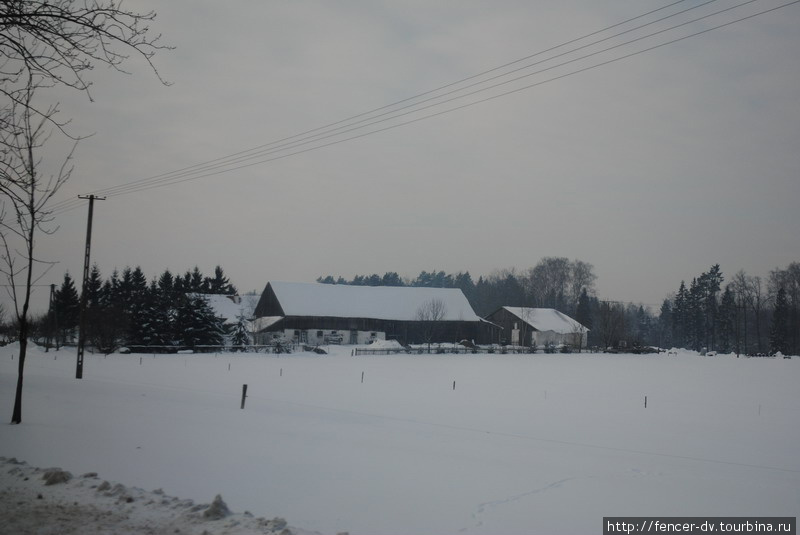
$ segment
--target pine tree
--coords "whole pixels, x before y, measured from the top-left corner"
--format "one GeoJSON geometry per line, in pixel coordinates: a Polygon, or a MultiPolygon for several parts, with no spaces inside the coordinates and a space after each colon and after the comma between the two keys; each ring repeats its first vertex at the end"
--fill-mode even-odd
{"type": "Polygon", "coordinates": [[[115,269],[110,278],[104,282],[99,295],[99,309],[101,313],[95,325],[93,345],[104,352],[110,352],[117,348],[122,341],[125,330],[125,319],[121,302],[119,287],[120,283],[118,273],[115,269]]]}
{"type": "Polygon", "coordinates": [[[71,339],[78,324],[79,318],[80,304],[79,295],[76,289],[73,281],[68,272],[66,272],[60,288],[56,290],[54,298],[54,306],[56,317],[58,318],[59,334],[60,338],[63,343],[71,339]]]}
{"type": "Polygon", "coordinates": [[[689,321],[688,306],[688,293],[684,281],[681,281],[679,289],[676,295],[673,310],[673,322],[672,337],[675,344],[679,347],[688,347],[688,325],[689,321]]]}
{"type": "Polygon", "coordinates": [[[658,331],[659,335],[658,346],[664,348],[669,348],[673,346],[672,330],[673,320],[673,309],[671,299],[665,299],[662,304],[658,320],[658,331]]]}
{"type": "Polygon", "coordinates": [[[86,339],[94,346],[97,339],[97,333],[103,320],[103,312],[101,304],[101,297],[103,282],[99,268],[95,263],[92,267],[87,285],[86,318],[85,324],[86,328],[86,339]]]}
{"type": "Polygon", "coordinates": [[[235,295],[237,292],[236,288],[230,283],[229,279],[225,276],[221,267],[216,265],[213,278],[207,277],[204,279],[203,286],[203,293],[212,294],[235,295]]]}
{"type": "Polygon", "coordinates": [[[247,325],[247,321],[244,315],[240,314],[237,318],[237,322],[233,327],[231,335],[231,344],[235,347],[242,348],[250,343],[247,325]]]}
{"type": "Polygon", "coordinates": [[[784,354],[788,352],[787,344],[789,331],[788,321],[790,313],[789,305],[785,290],[782,286],[776,294],[775,305],[772,318],[772,323],[770,331],[770,353],[775,353],[780,352],[784,354]]]}
{"type": "Polygon", "coordinates": [[[216,317],[213,310],[202,296],[197,294],[188,294],[176,312],[176,333],[180,344],[193,349],[198,346],[217,346],[222,345],[224,338],[224,332],[221,319],[216,317]]]}
{"type": "Polygon", "coordinates": [[[159,288],[156,280],[154,279],[135,307],[135,320],[138,324],[136,330],[140,344],[144,346],[149,346],[150,351],[159,352],[163,351],[165,346],[169,345],[171,340],[171,326],[169,321],[168,310],[162,306],[159,288]]]}
{"type": "Polygon", "coordinates": [[[703,309],[704,319],[703,331],[705,335],[705,345],[710,349],[716,350],[716,336],[718,328],[718,311],[717,294],[719,293],[723,279],[719,264],[714,264],[708,272],[701,274],[699,281],[703,298],[701,305],[703,309]]]}
{"type": "Polygon", "coordinates": [[[127,344],[131,346],[148,346],[152,340],[150,310],[150,296],[148,290],[147,280],[139,265],[132,272],[128,267],[123,274],[123,278],[126,282],[127,300],[125,308],[128,321],[127,344]]]}
{"type": "Polygon", "coordinates": [[[578,322],[591,331],[593,325],[592,318],[592,313],[591,302],[587,290],[584,288],[581,293],[578,302],[575,319],[578,322]]]}

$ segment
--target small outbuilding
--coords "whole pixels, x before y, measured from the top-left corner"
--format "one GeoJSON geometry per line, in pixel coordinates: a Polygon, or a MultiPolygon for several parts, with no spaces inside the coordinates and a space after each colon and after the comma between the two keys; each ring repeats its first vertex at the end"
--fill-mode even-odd
{"type": "Polygon", "coordinates": [[[255,309],[255,327],[258,343],[270,343],[275,340],[285,340],[310,344],[366,344],[378,340],[392,339],[403,343],[457,342],[466,339],[481,343],[490,341],[495,327],[476,315],[461,289],[373,286],[357,286],[338,284],[279,282],[272,281],[268,283],[255,309]]]}
{"type": "Polygon", "coordinates": [[[555,309],[547,308],[513,307],[503,306],[485,318],[490,322],[499,326],[503,329],[503,342],[515,346],[538,347],[567,345],[578,349],[586,347],[589,329],[569,316],[555,309]]]}

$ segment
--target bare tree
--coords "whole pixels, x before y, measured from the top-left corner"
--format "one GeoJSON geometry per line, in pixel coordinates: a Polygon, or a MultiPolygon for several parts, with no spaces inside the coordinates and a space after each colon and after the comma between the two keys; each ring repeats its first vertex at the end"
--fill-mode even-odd
{"type": "Polygon", "coordinates": [[[594,285],[597,277],[594,273],[594,266],[590,263],[575,259],[571,264],[570,292],[571,306],[577,309],[581,294],[586,291],[587,295],[594,295],[594,285]]]}
{"type": "Polygon", "coordinates": [[[20,102],[13,102],[6,117],[6,128],[0,131],[0,191],[3,195],[0,201],[0,242],[2,246],[0,269],[7,279],[9,292],[13,303],[20,347],[18,378],[12,419],[12,423],[21,423],[21,401],[24,367],[30,324],[29,310],[32,287],[35,281],[35,269],[46,264],[34,257],[35,236],[39,232],[50,233],[56,230],[48,225],[52,222],[51,214],[45,207],[59,189],[68,179],[72,170],[71,163],[74,146],[56,172],[48,177],[41,174],[42,162],[39,154],[50,135],[50,126],[57,111],[56,107],[35,109],[33,100],[37,86],[30,85],[20,102]]]}
{"type": "Polygon", "coordinates": [[[597,315],[594,327],[604,348],[609,348],[619,342],[624,331],[625,323],[625,313],[624,308],[621,304],[607,301],[602,301],[599,306],[597,311],[597,315]]]}
{"type": "MultiPolygon", "coordinates": [[[[122,2],[118,0],[17,0],[0,2],[0,91],[12,102],[24,104],[25,89],[33,79],[36,85],[68,87],[85,93],[91,99],[89,74],[96,64],[104,64],[123,72],[122,67],[133,54],[144,59],[157,76],[159,75],[151,60],[158,50],[171,48],[159,43],[160,36],[151,34],[149,25],[156,17],[155,12],[137,13],[122,8],[122,2]]],[[[43,109],[38,115],[47,116],[43,109]]]]}
{"type": "Polygon", "coordinates": [[[757,348],[759,353],[763,352],[762,336],[761,332],[762,318],[767,300],[763,290],[762,281],[759,276],[754,276],[749,278],[749,283],[747,289],[749,295],[748,300],[755,317],[756,334],[757,342],[757,348]]]}
{"type": "Polygon", "coordinates": [[[2,250],[2,272],[8,280],[17,323],[20,347],[19,372],[12,423],[21,423],[21,397],[25,357],[30,326],[29,309],[31,290],[36,277],[35,270],[44,264],[34,256],[35,237],[38,232],[53,232],[51,213],[46,205],[70,176],[74,145],[59,168],[49,175],[44,170],[42,152],[54,128],[77,142],[67,131],[68,121],[58,120],[58,106],[33,98],[39,89],[61,87],[83,92],[91,99],[89,74],[96,64],[105,64],[122,72],[122,66],[134,55],[144,59],[163,83],[151,60],[158,50],[169,48],[158,43],[160,36],[153,36],[148,26],[155,18],[154,11],[142,14],[125,10],[120,0],[15,0],[0,2],[0,110],[0,190],[2,194],[0,212],[0,246],[2,250]]]}
{"type": "Polygon", "coordinates": [[[750,297],[748,289],[750,277],[742,270],[735,274],[731,283],[736,296],[737,334],[736,340],[737,354],[740,354],[740,341],[743,342],[742,346],[746,354],[748,351],[748,347],[747,338],[748,328],[747,311],[750,304],[750,297]],[[740,310],[742,314],[743,325],[740,337],[738,333],[739,323],[738,318],[740,310]]]}
{"type": "Polygon", "coordinates": [[[438,330],[440,322],[446,317],[447,308],[444,301],[436,298],[432,298],[421,305],[417,310],[415,316],[415,320],[421,323],[423,336],[425,341],[428,345],[430,351],[430,345],[434,338],[438,330]]]}

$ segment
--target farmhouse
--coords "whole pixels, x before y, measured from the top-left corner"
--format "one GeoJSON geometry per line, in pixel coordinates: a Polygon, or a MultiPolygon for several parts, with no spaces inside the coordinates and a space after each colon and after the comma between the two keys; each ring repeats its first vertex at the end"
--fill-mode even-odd
{"type": "Polygon", "coordinates": [[[345,343],[350,344],[365,344],[376,340],[395,339],[402,343],[457,342],[466,339],[479,343],[490,340],[492,325],[476,315],[460,289],[404,287],[380,287],[284,282],[268,282],[255,309],[255,327],[258,343],[267,343],[279,339],[311,344],[345,343]]]}
{"type": "Polygon", "coordinates": [[[541,347],[548,345],[566,345],[578,348],[585,347],[587,343],[587,334],[589,329],[570,317],[552,308],[541,308],[513,307],[503,306],[488,316],[487,320],[503,328],[504,341],[512,345],[541,347]]]}

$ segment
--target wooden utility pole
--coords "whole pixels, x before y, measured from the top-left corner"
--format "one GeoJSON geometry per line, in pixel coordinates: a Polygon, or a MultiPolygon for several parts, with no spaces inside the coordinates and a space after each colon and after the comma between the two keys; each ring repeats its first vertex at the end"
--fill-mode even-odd
{"type": "Polygon", "coordinates": [[[79,331],[77,361],[76,378],[81,379],[83,375],[83,367],[85,340],[85,320],[87,303],[88,297],[87,293],[90,267],[90,258],[91,238],[94,200],[105,200],[105,197],[97,197],[94,195],[79,196],[80,199],[89,199],[89,205],[87,229],[85,252],[83,276],[79,315],[79,331]]]}

